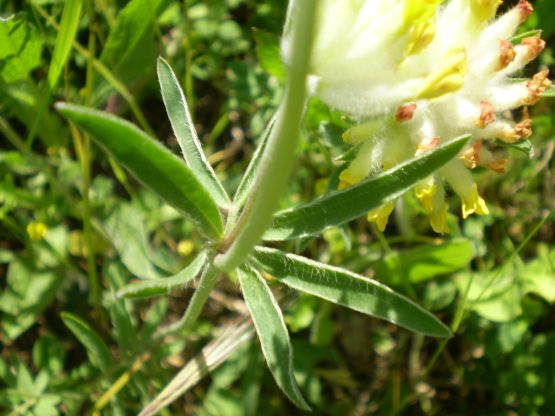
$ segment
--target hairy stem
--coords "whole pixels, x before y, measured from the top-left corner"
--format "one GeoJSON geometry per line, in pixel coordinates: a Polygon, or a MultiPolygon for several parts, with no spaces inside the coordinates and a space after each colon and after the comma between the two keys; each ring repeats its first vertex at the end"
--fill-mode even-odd
{"type": "Polygon", "coordinates": [[[270,225],[273,213],[278,209],[280,200],[287,187],[289,176],[295,160],[294,155],[298,144],[300,126],[307,98],[307,82],[316,10],[318,0],[305,0],[299,2],[293,22],[291,65],[289,71],[288,83],[282,103],[278,111],[277,120],[260,163],[260,168],[250,195],[236,225],[226,237],[222,246],[223,253],[216,257],[215,264],[221,271],[230,271],[242,263],[270,225]]]}

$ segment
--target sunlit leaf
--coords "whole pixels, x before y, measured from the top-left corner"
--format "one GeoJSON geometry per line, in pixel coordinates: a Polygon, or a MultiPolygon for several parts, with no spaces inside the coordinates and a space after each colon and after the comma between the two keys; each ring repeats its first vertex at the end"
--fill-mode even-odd
{"type": "Polygon", "coordinates": [[[424,335],[439,337],[451,337],[451,331],[433,315],[409,299],[395,292],[386,286],[372,279],[350,272],[346,270],[321,263],[299,256],[268,248],[256,248],[254,258],[264,271],[268,272],[282,283],[295,289],[310,294],[363,313],[383,319],[405,328],[424,335]]]}
{"type": "Polygon", "coordinates": [[[344,190],[335,192],[307,204],[277,213],[274,217],[272,228],[264,234],[264,240],[284,240],[315,235],[329,227],[339,225],[363,215],[369,211],[401,195],[421,180],[425,178],[456,156],[468,141],[469,136],[462,136],[435,149],[385,172],[376,177],[367,179],[344,190]]]}
{"type": "Polygon", "coordinates": [[[181,148],[183,156],[188,166],[211,195],[214,200],[221,206],[226,206],[229,202],[229,198],[205,156],[190,114],[185,96],[173,71],[168,63],[163,58],[158,58],[157,71],[163,99],[174,133],[181,148]]]}
{"type": "Polygon", "coordinates": [[[186,165],[167,149],[132,124],[111,114],[80,106],[64,103],[59,103],[55,106],[63,115],[92,135],[93,139],[123,165],[132,172],[135,177],[161,197],[168,203],[186,215],[199,226],[204,233],[212,237],[220,237],[223,228],[222,221],[217,206],[208,193],[186,165]]]}
{"type": "Polygon", "coordinates": [[[288,332],[280,309],[270,289],[261,275],[255,270],[245,267],[237,269],[237,274],[245,301],[248,307],[256,329],[263,353],[269,368],[277,383],[290,400],[305,411],[310,409],[299,390],[293,372],[293,352],[288,332]]]}

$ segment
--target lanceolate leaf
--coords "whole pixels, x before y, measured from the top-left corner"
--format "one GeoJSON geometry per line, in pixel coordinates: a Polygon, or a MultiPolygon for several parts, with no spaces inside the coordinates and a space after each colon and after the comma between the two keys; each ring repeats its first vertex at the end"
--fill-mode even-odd
{"type": "Polygon", "coordinates": [[[266,144],[276,120],[275,114],[270,120],[262,135],[261,140],[245,172],[237,189],[234,199],[234,204],[240,208],[245,202],[247,197],[250,193],[258,170],[260,161],[266,147],[266,144]]]}
{"type": "Polygon", "coordinates": [[[293,352],[288,333],[281,311],[270,289],[261,275],[255,270],[244,267],[237,270],[237,275],[240,283],[244,298],[254,323],[261,345],[263,353],[269,368],[278,384],[290,400],[299,407],[306,410],[311,410],[300,392],[293,374],[293,352]]]}
{"type": "Polygon", "coordinates": [[[229,198],[209,163],[206,159],[196,132],[187,104],[186,99],[177,79],[169,64],[163,58],[158,58],[157,71],[163,99],[174,133],[178,141],[187,164],[214,199],[221,206],[225,206],[229,204],[229,198]]]}
{"type": "Polygon", "coordinates": [[[53,90],[56,84],[69,55],[78,27],[82,6],[83,0],[67,0],[64,5],[59,31],[57,35],[53,54],[47,77],[50,89],[53,90]]]}
{"type": "Polygon", "coordinates": [[[222,222],[217,206],[211,197],[187,166],[167,149],[129,122],[107,113],[79,106],[64,103],[60,103],[55,106],[62,114],[92,135],[94,140],[111,154],[123,165],[132,172],[137,179],[150,188],[172,206],[176,208],[186,215],[198,225],[205,234],[211,237],[219,237],[222,232],[222,222]]]}
{"type": "Polygon", "coordinates": [[[468,140],[468,136],[463,136],[433,150],[383,173],[376,177],[365,180],[347,189],[335,192],[302,206],[277,213],[274,217],[273,226],[264,235],[265,240],[277,241],[315,235],[329,227],[338,225],[354,219],[379,206],[401,195],[421,180],[428,176],[458,154],[468,140]]]}
{"type": "Polygon", "coordinates": [[[64,323],[86,349],[91,361],[99,368],[104,371],[110,369],[112,362],[111,354],[109,349],[97,333],[85,322],[78,317],[68,312],[62,312],[61,317],[64,323]]]}
{"type": "Polygon", "coordinates": [[[254,258],[263,270],[273,275],[281,282],[293,288],[363,313],[383,319],[415,332],[428,336],[443,337],[451,337],[451,331],[433,315],[412,301],[378,282],[369,278],[335,267],[316,262],[293,254],[288,254],[275,249],[263,248],[256,248],[254,258]]]}
{"type": "Polygon", "coordinates": [[[207,252],[201,252],[189,266],[173,276],[165,278],[150,279],[145,281],[130,284],[118,291],[117,296],[128,298],[148,298],[167,294],[172,290],[181,288],[194,279],[199,274],[206,262],[207,256],[207,252]]]}

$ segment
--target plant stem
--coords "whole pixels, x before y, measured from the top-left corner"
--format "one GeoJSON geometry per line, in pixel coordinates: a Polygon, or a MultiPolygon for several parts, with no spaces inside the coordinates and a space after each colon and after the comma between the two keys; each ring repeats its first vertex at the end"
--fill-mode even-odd
{"type": "Polygon", "coordinates": [[[98,319],[102,319],[103,315],[100,300],[100,289],[98,279],[92,235],[91,211],[89,195],[90,185],[90,153],[87,144],[80,134],[76,127],[70,122],[70,127],[79,161],[80,161],[83,176],[82,193],[82,205],[83,233],[87,250],[87,271],[92,302],[98,319]]]}
{"type": "Polygon", "coordinates": [[[295,160],[294,155],[298,145],[301,122],[307,98],[307,82],[316,12],[317,0],[304,0],[299,2],[293,22],[291,66],[289,72],[288,83],[282,103],[278,111],[277,120],[260,163],[260,170],[242,213],[236,225],[224,241],[221,247],[223,253],[216,257],[215,264],[221,271],[230,271],[242,263],[270,225],[273,213],[278,209],[280,200],[287,187],[289,176],[295,160]]]}
{"type": "Polygon", "coordinates": [[[215,285],[220,274],[220,270],[216,268],[209,262],[200,279],[199,285],[195,291],[183,316],[179,321],[164,328],[156,335],[157,338],[186,329],[193,323],[194,323],[200,314],[208,298],[210,293],[215,285]]]}

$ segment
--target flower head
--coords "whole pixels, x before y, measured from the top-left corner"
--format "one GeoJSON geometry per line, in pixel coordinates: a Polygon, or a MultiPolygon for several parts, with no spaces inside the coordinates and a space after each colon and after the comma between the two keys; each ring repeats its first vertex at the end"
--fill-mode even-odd
{"type": "MultiPolygon", "coordinates": [[[[516,44],[510,41],[532,10],[531,4],[524,0],[500,17],[494,18],[501,0],[452,0],[444,3],[440,0],[320,0],[319,20],[311,68],[313,93],[329,105],[363,121],[346,132],[343,137],[346,143],[360,146],[358,155],[341,175],[341,187],[352,185],[377,170],[390,168],[422,152],[460,135],[469,134],[473,137],[469,146],[458,159],[452,161],[416,187],[415,192],[435,231],[441,233],[447,232],[446,219],[445,188],[449,187],[461,198],[463,218],[473,213],[484,215],[489,213],[469,170],[481,166],[499,173],[504,170],[506,160],[496,160],[490,149],[496,139],[511,143],[527,138],[531,135],[531,122],[525,108],[523,118],[518,121],[511,119],[508,111],[536,103],[544,91],[551,86],[547,71],[540,71],[531,80],[519,81],[511,77],[539,55],[546,44],[539,36],[526,37],[516,44]]],[[[368,218],[383,229],[393,208],[391,203],[370,212],[368,218]]],[[[286,61],[288,54],[287,35],[282,43],[286,61]]]]}

